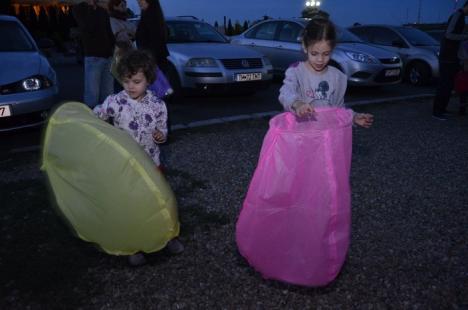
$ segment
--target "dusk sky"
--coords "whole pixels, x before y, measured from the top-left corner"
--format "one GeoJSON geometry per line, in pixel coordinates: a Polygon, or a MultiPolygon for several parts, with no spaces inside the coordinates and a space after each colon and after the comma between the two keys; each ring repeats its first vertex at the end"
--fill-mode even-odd
{"type": "MultiPolygon", "coordinates": [[[[322,0],[322,9],[330,13],[334,22],[343,26],[348,26],[355,22],[363,23],[376,23],[399,24],[417,21],[419,3],[421,2],[421,23],[445,22],[454,9],[456,1],[452,0],[322,0]]],[[[287,18],[292,17],[298,17],[305,4],[305,0],[160,0],[165,16],[192,15],[211,23],[217,22],[222,24],[224,15],[234,21],[254,20],[259,19],[264,15],[287,18]]],[[[462,6],[465,0],[458,0],[458,7],[462,6]]],[[[131,8],[136,7],[132,1],[128,1],[131,8]]]]}

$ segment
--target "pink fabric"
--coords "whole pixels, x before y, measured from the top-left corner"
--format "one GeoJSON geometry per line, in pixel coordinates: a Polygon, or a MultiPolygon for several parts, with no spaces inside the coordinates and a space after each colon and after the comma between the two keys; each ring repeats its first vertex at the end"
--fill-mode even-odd
{"type": "Polygon", "coordinates": [[[249,264],[262,274],[264,278],[274,279],[289,283],[307,286],[323,286],[335,279],[344,263],[349,244],[350,234],[350,193],[349,178],[352,148],[352,111],[340,108],[317,108],[315,117],[301,120],[291,113],[283,113],[270,120],[270,128],[264,140],[258,164],[252,180],[236,226],[236,240],[240,253],[248,260],[249,264]]]}
{"type": "Polygon", "coordinates": [[[468,72],[464,71],[459,71],[455,77],[455,90],[459,93],[461,93],[468,92],[468,72]]]}

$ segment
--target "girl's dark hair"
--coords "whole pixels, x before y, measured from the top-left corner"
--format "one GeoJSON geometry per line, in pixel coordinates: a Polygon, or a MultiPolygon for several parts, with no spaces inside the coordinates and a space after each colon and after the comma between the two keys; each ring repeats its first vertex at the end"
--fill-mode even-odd
{"type": "Polygon", "coordinates": [[[156,77],[155,74],[156,65],[152,57],[148,52],[139,50],[131,50],[123,56],[116,66],[117,74],[120,80],[122,80],[125,78],[129,78],[134,75],[141,71],[142,71],[145,76],[147,80],[150,84],[154,82],[156,77]]]}
{"type": "Polygon", "coordinates": [[[115,11],[115,7],[119,6],[122,2],[125,2],[126,4],[126,0],[109,0],[108,5],[108,11],[110,16],[118,19],[125,20],[129,17],[129,16],[128,12],[124,12],[116,10],[115,11]]]}
{"type": "Polygon", "coordinates": [[[332,48],[336,47],[336,29],[333,23],[329,20],[325,18],[321,17],[315,17],[310,20],[306,26],[303,35],[303,43],[306,48],[312,44],[316,43],[316,42],[324,40],[329,41],[332,48]]]}

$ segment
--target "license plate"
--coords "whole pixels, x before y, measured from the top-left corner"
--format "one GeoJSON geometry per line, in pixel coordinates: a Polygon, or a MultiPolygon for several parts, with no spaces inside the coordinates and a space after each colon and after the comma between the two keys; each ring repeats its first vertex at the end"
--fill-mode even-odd
{"type": "Polygon", "coordinates": [[[241,73],[235,75],[235,81],[238,82],[250,81],[261,80],[262,78],[262,73],[241,73]]]}
{"type": "Polygon", "coordinates": [[[391,69],[393,70],[388,70],[385,72],[385,76],[387,77],[392,76],[398,76],[400,73],[400,69],[391,69]]]}
{"type": "Polygon", "coordinates": [[[11,114],[10,107],[7,105],[2,105],[4,106],[0,106],[0,117],[7,117],[11,116],[11,114]]]}

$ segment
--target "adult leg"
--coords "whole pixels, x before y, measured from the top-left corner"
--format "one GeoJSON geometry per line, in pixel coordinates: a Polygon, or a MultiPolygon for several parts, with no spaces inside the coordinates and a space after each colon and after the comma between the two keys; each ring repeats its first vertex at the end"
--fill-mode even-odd
{"type": "Polygon", "coordinates": [[[104,102],[105,99],[110,95],[114,93],[114,79],[112,75],[110,70],[111,66],[111,58],[102,58],[101,61],[101,77],[100,82],[99,99],[100,103],[104,102]]]}
{"type": "Polygon", "coordinates": [[[450,99],[451,93],[454,88],[454,80],[455,76],[459,70],[459,63],[450,63],[440,62],[439,65],[440,74],[439,77],[439,81],[435,98],[433,104],[433,116],[442,116],[446,111],[447,106],[450,99]]]}
{"type": "Polygon", "coordinates": [[[95,57],[85,57],[84,60],[85,73],[84,74],[84,103],[92,108],[98,104],[99,96],[100,73],[99,58],[95,57]]]}
{"type": "Polygon", "coordinates": [[[459,115],[466,115],[466,111],[468,104],[468,92],[464,92],[460,94],[460,100],[459,115]]]}

